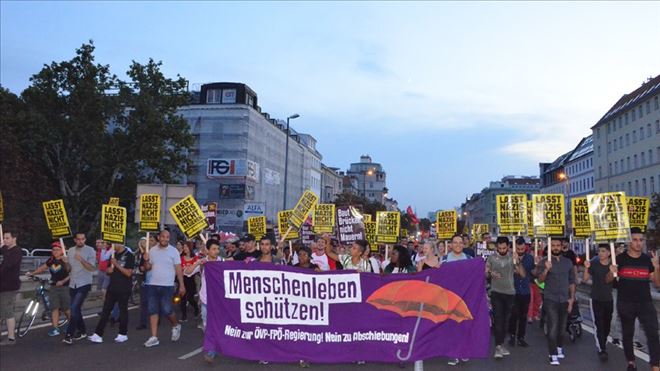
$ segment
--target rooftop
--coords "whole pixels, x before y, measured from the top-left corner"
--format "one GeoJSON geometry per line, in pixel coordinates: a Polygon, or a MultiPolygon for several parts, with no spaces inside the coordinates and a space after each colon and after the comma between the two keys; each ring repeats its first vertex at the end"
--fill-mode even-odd
{"type": "Polygon", "coordinates": [[[660,75],[649,79],[644,83],[640,87],[628,94],[624,94],[607,112],[592,128],[593,129],[601,125],[606,121],[622,113],[631,108],[636,104],[640,103],[647,98],[660,92],[660,75]]]}

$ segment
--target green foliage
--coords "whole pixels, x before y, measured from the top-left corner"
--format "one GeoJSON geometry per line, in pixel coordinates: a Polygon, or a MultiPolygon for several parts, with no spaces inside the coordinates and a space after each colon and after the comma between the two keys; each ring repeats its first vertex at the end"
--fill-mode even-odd
{"type": "MultiPolygon", "coordinates": [[[[194,142],[187,122],[177,114],[178,107],[188,104],[187,82],[181,76],[171,79],[164,76],[160,69],[162,64],[151,59],[145,65],[133,61],[127,73],[128,81],[123,81],[110,72],[110,66],[95,63],[93,42],[77,48],[75,57],[69,61],[53,62],[31,77],[31,85],[17,98],[7,91],[2,92],[2,123],[13,136],[2,140],[16,143],[10,150],[10,156],[20,157],[31,173],[41,173],[41,178],[22,187],[5,181],[0,184],[5,200],[10,200],[24,192],[38,195],[38,200],[64,198],[72,229],[97,235],[101,206],[111,197],[119,197],[121,205],[132,209],[137,183],[176,182],[189,172],[187,152],[194,142]],[[12,113],[7,120],[6,112],[12,113]]],[[[40,205],[23,205],[35,219],[43,219],[40,205]]],[[[8,211],[6,219],[11,220],[14,216],[8,211]]],[[[20,228],[28,228],[22,222],[20,228]]]]}

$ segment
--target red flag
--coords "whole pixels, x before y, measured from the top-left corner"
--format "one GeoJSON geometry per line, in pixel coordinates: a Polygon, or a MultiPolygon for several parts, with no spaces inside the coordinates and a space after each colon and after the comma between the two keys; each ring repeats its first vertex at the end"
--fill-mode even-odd
{"type": "Polygon", "coordinates": [[[411,206],[408,206],[406,212],[410,219],[413,224],[419,224],[419,220],[418,219],[413,211],[411,206]]]}

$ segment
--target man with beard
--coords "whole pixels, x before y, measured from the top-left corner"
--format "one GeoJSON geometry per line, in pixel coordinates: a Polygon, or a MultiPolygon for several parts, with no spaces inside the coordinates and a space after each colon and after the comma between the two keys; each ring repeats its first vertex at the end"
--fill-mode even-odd
{"type": "Polygon", "coordinates": [[[509,344],[512,346],[518,345],[522,347],[529,346],[525,340],[527,320],[527,316],[531,297],[531,274],[534,268],[534,258],[527,251],[527,246],[524,238],[518,237],[515,247],[515,251],[519,258],[520,265],[525,275],[516,273],[514,275],[515,296],[509,324],[509,331],[510,337],[509,344]]]}
{"type": "Polygon", "coordinates": [[[549,359],[551,365],[558,365],[565,356],[563,352],[563,334],[566,328],[567,316],[571,312],[575,299],[576,286],[573,265],[570,259],[562,256],[562,238],[552,237],[550,246],[551,260],[535,256],[536,267],[533,274],[538,277],[539,281],[545,283],[543,309],[546,316],[549,359]]]}

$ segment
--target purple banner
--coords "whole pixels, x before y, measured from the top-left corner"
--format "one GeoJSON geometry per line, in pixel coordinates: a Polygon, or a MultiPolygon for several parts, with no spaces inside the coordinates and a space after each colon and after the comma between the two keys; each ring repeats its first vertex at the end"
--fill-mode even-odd
{"type": "Polygon", "coordinates": [[[488,356],[490,332],[484,280],[484,262],[481,258],[444,264],[438,269],[430,269],[414,274],[394,274],[385,276],[351,271],[316,272],[299,268],[255,262],[220,262],[207,264],[205,270],[208,294],[208,315],[204,346],[204,350],[213,350],[228,356],[251,360],[261,360],[277,362],[295,362],[303,360],[319,363],[334,363],[359,361],[380,362],[414,361],[443,356],[453,358],[483,358],[488,356]]]}

